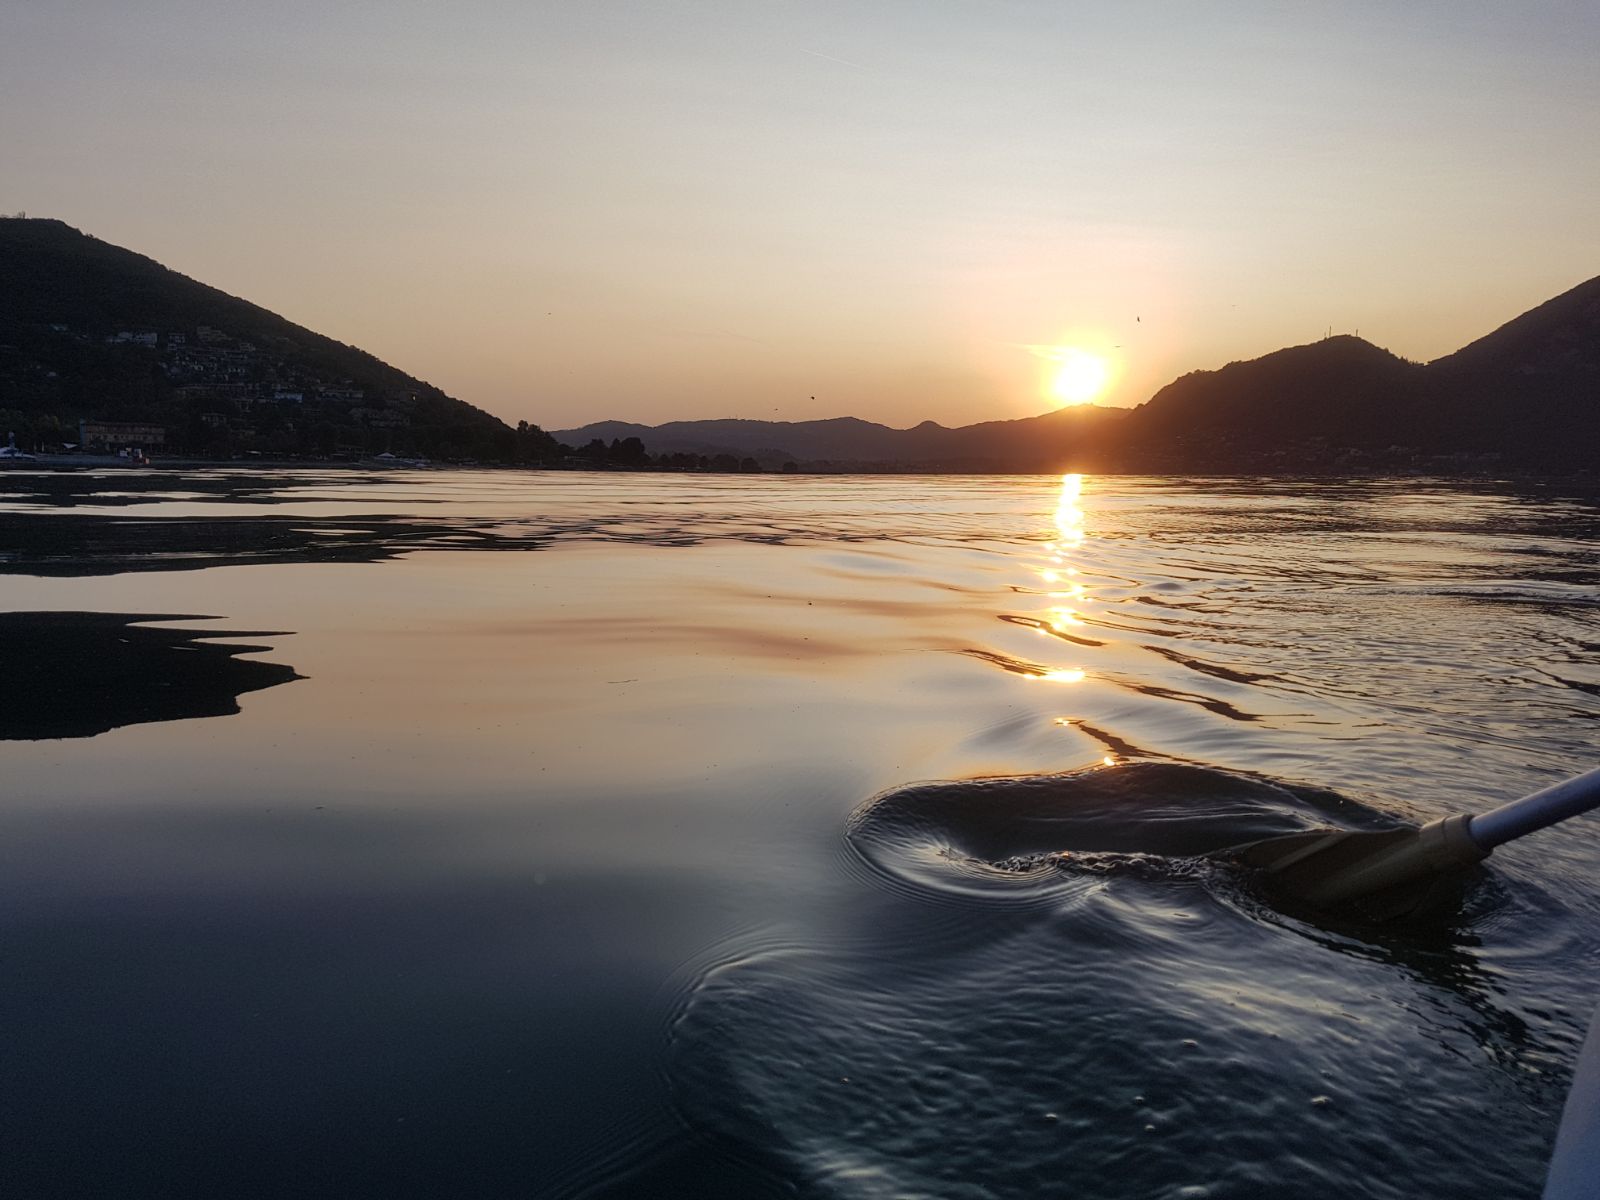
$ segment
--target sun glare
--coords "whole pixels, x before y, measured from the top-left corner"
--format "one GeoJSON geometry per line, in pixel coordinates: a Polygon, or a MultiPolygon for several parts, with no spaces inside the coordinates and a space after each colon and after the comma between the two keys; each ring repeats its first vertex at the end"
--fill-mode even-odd
{"type": "Polygon", "coordinates": [[[1052,394],[1067,405],[1085,404],[1093,400],[1104,391],[1110,378],[1110,365],[1104,357],[1075,347],[1061,347],[1055,357],[1058,364],[1051,385],[1052,394]]]}
{"type": "Polygon", "coordinates": [[[1109,390],[1120,368],[1119,356],[1099,347],[1100,337],[1090,334],[1085,337],[1074,337],[1073,341],[1054,344],[1025,346],[1034,356],[1044,360],[1047,365],[1041,379],[1041,389],[1059,404],[1069,406],[1086,404],[1098,399],[1109,390]]]}

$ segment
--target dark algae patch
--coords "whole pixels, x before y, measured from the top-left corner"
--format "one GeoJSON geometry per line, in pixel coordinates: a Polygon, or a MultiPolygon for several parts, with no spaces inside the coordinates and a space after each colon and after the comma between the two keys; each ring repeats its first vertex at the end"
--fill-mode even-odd
{"type": "Polygon", "coordinates": [[[188,616],[78,612],[0,612],[0,659],[5,665],[5,686],[0,698],[0,741],[91,737],[126,725],[236,714],[238,696],[303,678],[290,666],[238,657],[271,649],[267,646],[215,641],[219,637],[270,636],[259,632],[182,629],[149,623],[212,619],[188,616]]]}

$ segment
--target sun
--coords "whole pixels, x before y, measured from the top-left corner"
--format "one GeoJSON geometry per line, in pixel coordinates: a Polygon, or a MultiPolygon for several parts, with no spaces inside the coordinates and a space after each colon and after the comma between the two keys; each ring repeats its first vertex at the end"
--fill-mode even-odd
{"type": "Polygon", "coordinates": [[[1111,378],[1111,365],[1105,357],[1077,347],[1057,347],[1049,357],[1057,364],[1050,386],[1051,393],[1066,405],[1076,405],[1089,403],[1104,392],[1111,378]]]}
{"type": "Polygon", "coordinates": [[[1119,378],[1123,366],[1119,346],[1113,348],[1106,337],[1094,331],[1071,332],[1060,341],[1048,344],[1023,344],[1023,348],[1046,364],[1039,377],[1040,391],[1062,406],[1084,405],[1096,400],[1109,391],[1119,378]]]}

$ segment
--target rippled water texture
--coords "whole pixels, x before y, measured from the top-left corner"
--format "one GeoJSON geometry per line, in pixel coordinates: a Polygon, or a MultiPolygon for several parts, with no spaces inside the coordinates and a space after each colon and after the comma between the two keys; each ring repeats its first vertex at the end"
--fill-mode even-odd
{"type": "Polygon", "coordinates": [[[1282,911],[1212,850],[1319,825],[1374,829],[1488,806],[1592,766],[1600,695],[1600,506],[1573,489],[1431,483],[1095,478],[850,478],[220,471],[0,475],[0,644],[11,685],[0,692],[1,1189],[14,1196],[945,1197],[1536,1197],[1600,964],[1600,819],[1585,818],[1499,850],[1454,916],[1374,929],[1282,911]]]}

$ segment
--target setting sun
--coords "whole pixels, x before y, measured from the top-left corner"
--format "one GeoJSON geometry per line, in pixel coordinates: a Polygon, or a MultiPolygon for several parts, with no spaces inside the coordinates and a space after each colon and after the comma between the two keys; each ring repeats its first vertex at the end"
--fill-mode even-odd
{"type": "Polygon", "coordinates": [[[1054,358],[1058,365],[1051,384],[1051,393],[1068,405],[1089,403],[1104,391],[1110,379],[1110,364],[1103,356],[1073,347],[1061,347],[1054,358]]]}
{"type": "MultiPolygon", "coordinates": [[[[1117,356],[1079,344],[1029,345],[1027,349],[1047,364],[1041,383],[1042,390],[1060,404],[1070,406],[1090,403],[1107,392],[1118,370],[1117,356]]],[[[1091,336],[1088,340],[1093,344],[1101,339],[1091,336]]]]}

